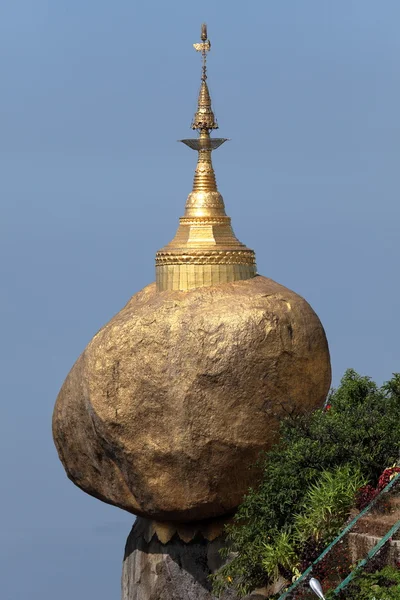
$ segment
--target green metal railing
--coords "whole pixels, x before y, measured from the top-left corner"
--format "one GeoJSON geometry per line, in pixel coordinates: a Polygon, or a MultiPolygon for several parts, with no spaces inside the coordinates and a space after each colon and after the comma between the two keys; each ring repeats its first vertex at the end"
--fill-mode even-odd
{"type": "Polygon", "coordinates": [[[391,528],[382,538],[370,551],[367,555],[339,585],[334,591],[335,594],[339,594],[340,591],[344,590],[347,586],[354,578],[366,565],[383,547],[390,539],[400,528],[400,520],[395,524],[391,528]]]}
{"type": "MultiPolygon", "coordinates": [[[[358,521],[368,513],[382,497],[382,496],[390,491],[396,483],[400,482],[400,473],[398,473],[380,493],[356,516],[326,548],[319,556],[302,574],[287,590],[283,592],[279,598],[279,600],[288,599],[291,594],[302,584],[306,582],[307,577],[311,574],[313,569],[332,549],[338,542],[342,541],[344,536],[351,531],[358,521]]],[[[340,591],[340,586],[344,584],[351,574],[335,589],[335,593],[340,591]]],[[[391,530],[385,535],[388,535],[387,540],[394,534],[389,535],[391,530]]],[[[382,543],[375,553],[376,554],[385,542],[382,543]]],[[[369,560],[368,556],[365,560],[369,560]]]]}

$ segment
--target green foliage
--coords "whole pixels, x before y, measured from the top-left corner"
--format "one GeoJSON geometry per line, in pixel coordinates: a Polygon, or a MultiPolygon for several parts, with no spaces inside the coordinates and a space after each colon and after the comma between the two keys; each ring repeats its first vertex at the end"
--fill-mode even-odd
{"type": "Polygon", "coordinates": [[[253,589],[266,584],[273,576],[274,570],[265,572],[265,544],[274,546],[280,535],[293,529],[296,515],[301,513],[309,487],[315,484],[323,471],[332,471],[338,467],[346,465],[356,468],[365,480],[375,485],[382,470],[393,463],[399,456],[400,424],[400,374],[394,375],[392,380],[379,389],[369,378],[360,376],[352,370],[347,370],[338,389],[331,392],[329,398],[330,410],[317,410],[312,413],[287,415],[281,425],[279,443],[262,458],[263,476],[259,489],[250,489],[235,517],[235,523],[227,528],[228,547],[224,552],[231,559],[213,578],[214,593],[218,594],[226,587],[232,586],[239,594],[244,595],[253,589]]]}
{"type": "Polygon", "coordinates": [[[358,489],[366,483],[358,468],[347,465],[337,467],[334,471],[324,471],[316,483],[310,486],[301,505],[301,512],[294,517],[294,529],[296,538],[302,545],[311,539],[327,544],[336,537],[340,531],[354,501],[358,489]]]}
{"type": "Polygon", "coordinates": [[[293,527],[289,529],[283,529],[277,533],[273,541],[264,543],[261,553],[261,564],[266,576],[271,580],[277,580],[280,575],[285,575],[290,578],[294,575],[299,575],[299,563],[303,548],[311,540],[317,543],[329,543],[339,532],[354,502],[356,492],[365,482],[358,468],[345,465],[336,468],[333,472],[323,471],[316,483],[310,486],[300,507],[301,512],[294,517],[293,527]]]}
{"type": "Polygon", "coordinates": [[[294,572],[298,563],[298,555],[295,549],[293,538],[289,531],[281,531],[276,536],[273,544],[267,543],[262,544],[264,547],[262,551],[262,566],[266,573],[274,580],[278,579],[281,569],[285,569],[290,572],[294,572]]]}
{"type": "MultiPolygon", "coordinates": [[[[386,566],[381,570],[374,573],[362,573],[354,580],[344,592],[344,597],[348,600],[400,600],[400,571],[394,567],[386,566]]],[[[327,600],[332,600],[339,597],[330,592],[327,596],[327,600]]]]}

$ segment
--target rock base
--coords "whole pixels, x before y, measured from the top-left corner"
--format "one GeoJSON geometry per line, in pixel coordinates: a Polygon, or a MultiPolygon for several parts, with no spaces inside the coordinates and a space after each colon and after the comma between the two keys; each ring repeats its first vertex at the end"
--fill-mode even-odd
{"type": "MultiPolygon", "coordinates": [[[[178,532],[166,543],[162,543],[159,539],[151,521],[143,518],[138,518],[135,523],[128,538],[125,550],[122,579],[122,600],[216,600],[211,591],[211,583],[208,576],[222,566],[223,560],[220,556],[219,551],[224,544],[222,535],[210,540],[198,533],[188,543],[181,539],[178,532]]],[[[219,600],[238,600],[237,596],[231,592],[225,592],[219,600]]]]}

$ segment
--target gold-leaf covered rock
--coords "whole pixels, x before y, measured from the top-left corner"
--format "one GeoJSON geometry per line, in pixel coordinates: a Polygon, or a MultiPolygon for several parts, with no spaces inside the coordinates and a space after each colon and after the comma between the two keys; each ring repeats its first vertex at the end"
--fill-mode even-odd
{"type": "Polygon", "coordinates": [[[53,419],[53,432],[59,455],[70,478],[86,492],[133,513],[158,520],[187,522],[228,514],[237,507],[249,486],[257,483],[259,472],[251,468],[261,451],[269,448],[276,440],[280,420],[286,409],[306,410],[321,406],[329,389],[331,378],[329,352],[324,330],[316,314],[304,299],[270,279],[258,276],[251,279],[196,289],[188,292],[174,291],[157,292],[154,283],[132,297],[128,303],[91,341],[70,372],[58,396],[53,419]]]}

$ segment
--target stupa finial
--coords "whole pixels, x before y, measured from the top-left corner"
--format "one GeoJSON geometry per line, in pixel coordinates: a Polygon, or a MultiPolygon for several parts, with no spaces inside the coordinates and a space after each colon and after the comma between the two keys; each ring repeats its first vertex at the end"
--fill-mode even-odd
{"type": "Polygon", "coordinates": [[[210,92],[207,83],[207,55],[211,47],[207,32],[207,28],[204,23],[201,28],[201,42],[193,44],[195,50],[202,53],[202,76],[197,108],[191,127],[199,132],[199,138],[179,140],[199,153],[192,190],[187,199],[185,213],[181,219],[177,232],[173,240],[156,254],[156,282],[158,291],[171,290],[187,291],[199,287],[216,285],[254,277],[256,273],[255,254],[237,239],[231,227],[231,220],[226,214],[223,198],[218,190],[210,153],[226,141],[226,138],[210,138],[210,131],[219,128],[212,109],[210,92]]]}
{"type": "Polygon", "coordinates": [[[203,57],[202,76],[202,80],[207,80],[206,67],[207,53],[211,47],[211,42],[208,40],[207,27],[206,23],[203,23],[201,27],[201,37],[202,43],[197,43],[193,44],[194,50],[201,52],[203,57]]]}
{"type": "Polygon", "coordinates": [[[201,36],[202,42],[193,44],[196,51],[201,52],[202,56],[202,67],[201,86],[198,99],[198,107],[191,125],[192,129],[199,130],[200,132],[206,130],[218,129],[218,125],[211,107],[211,99],[207,83],[207,54],[211,48],[211,43],[207,35],[207,27],[205,23],[203,23],[201,29],[201,36]]]}

